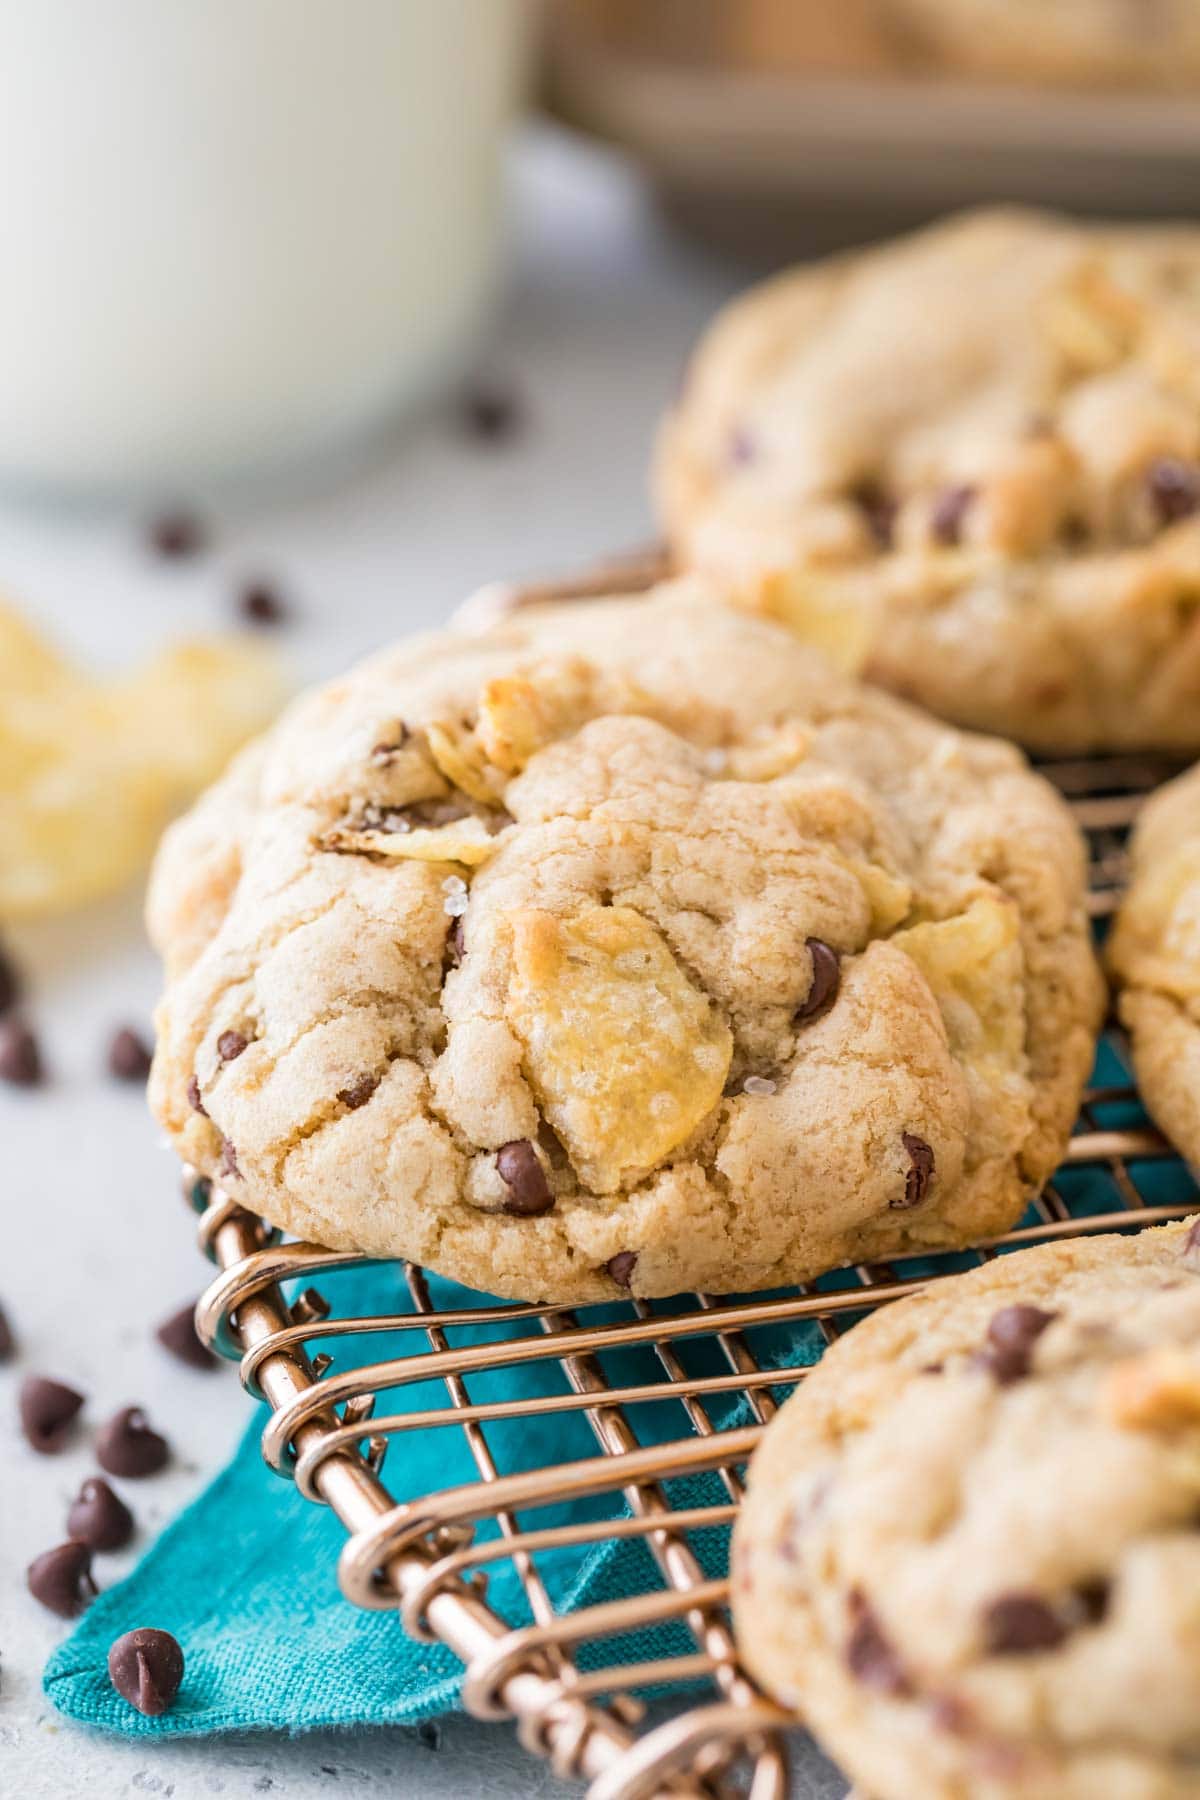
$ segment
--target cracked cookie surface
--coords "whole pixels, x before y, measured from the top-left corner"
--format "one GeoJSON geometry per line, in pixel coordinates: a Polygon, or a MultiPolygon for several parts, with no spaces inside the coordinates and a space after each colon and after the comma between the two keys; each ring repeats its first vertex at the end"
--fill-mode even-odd
{"type": "Polygon", "coordinates": [[[990,211],[962,216],[910,238],[779,276],[736,302],[717,320],[695,356],[681,399],[662,429],[656,469],[660,508],[675,559],[734,583],[745,603],[774,614],[860,672],[946,718],[1050,751],[1129,746],[1200,750],[1200,231],[1183,227],[1094,227],[1035,213],[990,211]]]}
{"type": "Polygon", "coordinates": [[[691,579],[640,597],[524,611],[479,636],[441,634],[402,644],[299,701],[164,840],[148,914],[168,969],[150,1097],[179,1152],[273,1222],[326,1245],[410,1258],[489,1292],[547,1302],[768,1286],[909,1246],[956,1244],[1006,1227],[1058,1160],[1091,1059],[1099,986],[1084,917],[1082,844],[1061,801],[1009,745],[963,736],[840,676],[779,626],[733,612],[691,579]]]}
{"type": "Polygon", "coordinates": [[[839,1340],[770,1425],[753,1461],[733,1549],[734,1616],[744,1661],[769,1691],[798,1710],[864,1793],[880,1800],[1188,1800],[1200,1794],[1200,1230],[1192,1220],[1134,1236],[1075,1240],[1008,1256],[882,1310],[839,1340]]]}
{"type": "Polygon", "coordinates": [[[1141,813],[1131,844],[1131,881],[1108,944],[1108,962],[1119,987],[1118,1013],[1128,1029],[1139,1087],[1156,1122],[1195,1167],[1200,1167],[1200,764],[1154,793],[1141,813]]]}

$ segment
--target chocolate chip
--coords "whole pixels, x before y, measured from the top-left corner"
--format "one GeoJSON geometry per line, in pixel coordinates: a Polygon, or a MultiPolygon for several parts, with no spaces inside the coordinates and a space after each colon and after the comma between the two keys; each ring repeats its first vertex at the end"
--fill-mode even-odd
{"type": "Polygon", "coordinates": [[[135,1527],[134,1516],[105,1480],[94,1476],[85,1481],[70,1509],[67,1522],[72,1539],[79,1541],[96,1551],[112,1551],[124,1547],[132,1538],[135,1527]]]}
{"type": "Polygon", "coordinates": [[[204,525],[194,516],[180,511],[162,515],[150,524],[147,534],[151,548],[161,557],[171,560],[181,560],[197,554],[206,546],[207,534],[204,525]]]}
{"type": "Polygon", "coordinates": [[[151,1068],[152,1052],[134,1029],[126,1027],[117,1030],[110,1040],[107,1055],[107,1066],[110,1074],[119,1080],[131,1082],[145,1082],[151,1068]]]}
{"type": "Polygon", "coordinates": [[[1009,1385],[1025,1378],[1030,1372],[1033,1348],[1040,1335],[1052,1322],[1057,1315],[1031,1305],[1015,1304],[1000,1309],[993,1317],[987,1329],[987,1344],[977,1355],[976,1361],[989,1372],[1000,1385],[1009,1385]]]}
{"type": "Polygon", "coordinates": [[[610,1258],[606,1264],[606,1270],[612,1280],[619,1286],[626,1289],[630,1289],[633,1274],[638,1258],[638,1252],[622,1251],[610,1258]]]}
{"type": "Polygon", "coordinates": [[[238,611],[245,621],[258,625],[275,625],[283,622],[288,616],[288,607],[275,589],[264,581],[250,581],[243,586],[238,597],[238,611]]]}
{"type": "Polygon", "coordinates": [[[1185,1254],[1193,1251],[1200,1250],[1200,1217],[1197,1217],[1190,1227],[1184,1242],[1184,1250],[1185,1254]]]}
{"type": "Polygon", "coordinates": [[[0,1305],[0,1363],[5,1363],[12,1359],[16,1351],[16,1340],[8,1317],[2,1305],[0,1305]]]}
{"type": "Polygon", "coordinates": [[[910,1161],[910,1167],[906,1173],[904,1199],[891,1202],[892,1210],[909,1210],[921,1204],[926,1197],[935,1169],[934,1151],[926,1141],[911,1133],[903,1132],[901,1141],[910,1161]]]}
{"type": "Polygon", "coordinates": [[[896,1696],[910,1692],[910,1684],[897,1653],[887,1638],[878,1619],[866,1598],[859,1590],[853,1590],[849,1596],[851,1627],[844,1654],[847,1666],[860,1683],[876,1691],[896,1696]]]}
{"type": "Polygon", "coordinates": [[[14,1086],[31,1087],[39,1085],[45,1076],[38,1043],[33,1033],[25,1022],[11,1014],[0,1020],[0,1079],[14,1086]]]}
{"type": "Polygon", "coordinates": [[[220,1034],[216,1046],[218,1056],[223,1063],[231,1062],[241,1056],[248,1046],[249,1040],[242,1032],[235,1030],[227,1030],[220,1034]]]}
{"type": "Polygon", "coordinates": [[[193,1304],[185,1306],[162,1322],[156,1329],[155,1336],[160,1345],[180,1361],[199,1370],[210,1371],[218,1366],[218,1359],[201,1340],[196,1331],[193,1304]]]}
{"type": "Polygon", "coordinates": [[[165,1439],[152,1429],[142,1409],[135,1406],[121,1409],[99,1429],[95,1442],[95,1454],[102,1468],[108,1473],[119,1477],[140,1478],[159,1472],[169,1461],[169,1448],[165,1439]]]}
{"type": "Polygon", "coordinates": [[[338,1091],[337,1098],[348,1110],[355,1110],[366,1104],[379,1086],[380,1077],[369,1073],[361,1076],[352,1084],[346,1088],[338,1091]]]}
{"type": "Polygon", "coordinates": [[[27,1568],[26,1579],[29,1591],[42,1605],[62,1618],[71,1619],[79,1616],[99,1592],[91,1573],[92,1551],[87,1543],[72,1539],[57,1546],[37,1557],[27,1568]]]}
{"type": "Polygon", "coordinates": [[[20,998],[21,992],[21,982],[16,967],[9,954],[0,945],[0,1016],[11,1010],[20,998]]]}
{"type": "Polygon", "coordinates": [[[152,1628],[140,1628],[123,1635],[114,1642],[108,1654],[108,1673],[113,1686],[124,1699],[144,1716],[158,1716],[167,1711],[179,1690],[184,1675],[184,1655],[176,1639],[166,1632],[152,1628]]]}
{"type": "Polygon", "coordinates": [[[895,522],[899,504],[875,482],[864,482],[854,492],[852,497],[862,512],[875,544],[883,551],[893,546],[895,522]]]}
{"type": "Polygon", "coordinates": [[[794,1015],[795,1023],[809,1023],[821,1016],[831,1008],[837,997],[840,985],[840,955],[830,945],[814,936],[805,939],[812,963],[812,976],[807,996],[794,1015]]]}
{"type": "Polygon", "coordinates": [[[533,1146],[529,1140],[517,1140],[504,1145],[496,1152],[496,1168],[510,1192],[504,1203],[504,1211],[518,1217],[538,1216],[554,1208],[555,1200],[533,1146]]]}
{"type": "Polygon", "coordinates": [[[84,1396],[69,1386],[49,1378],[30,1374],[22,1381],[18,1400],[19,1414],[24,1435],[32,1448],[42,1454],[54,1454],[61,1450],[66,1442],[73,1424],[84,1403],[84,1396]]]}
{"type": "Polygon", "coordinates": [[[219,1175],[225,1178],[240,1178],[241,1174],[238,1162],[236,1148],[230,1139],[222,1136],[221,1145],[221,1156],[218,1168],[219,1175]]]}
{"type": "Polygon", "coordinates": [[[1195,465],[1173,457],[1164,457],[1151,462],[1146,473],[1146,484],[1152,502],[1162,525],[1169,525],[1193,514],[1200,505],[1200,472],[1195,465]]]}
{"type": "Polygon", "coordinates": [[[499,443],[514,437],[525,423],[523,408],[514,390],[490,382],[477,384],[463,396],[461,414],[463,426],[477,440],[488,443],[499,443]]]}
{"type": "Polygon", "coordinates": [[[1068,1634],[1068,1628],[1061,1617],[1040,1596],[1018,1592],[1000,1596],[988,1605],[983,1616],[983,1632],[986,1651],[994,1655],[1024,1655],[1052,1649],[1062,1642],[1068,1634]]]}
{"type": "Polygon", "coordinates": [[[946,488],[935,498],[930,515],[930,530],[936,541],[947,546],[957,545],[961,541],[962,531],[966,516],[975,496],[975,487],[963,484],[946,488]]]}
{"type": "Polygon", "coordinates": [[[1103,1621],[1107,1614],[1111,1598],[1111,1584],[1102,1578],[1079,1584],[1073,1592],[1084,1617],[1088,1623],[1097,1624],[1103,1621]]]}
{"type": "Polygon", "coordinates": [[[758,456],[758,444],[753,435],[743,426],[734,426],[728,434],[726,452],[728,461],[732,466],[745,467],[755,462],[758,456]]]}
{"type": "Polygon", "coordinates": [[[198,1077],[193,1074],[188,1083],[186,1092],[188,1101],[193,1110],[202,1116],[207,1117],[207,1112],[202,1100],[198,1077]]]}

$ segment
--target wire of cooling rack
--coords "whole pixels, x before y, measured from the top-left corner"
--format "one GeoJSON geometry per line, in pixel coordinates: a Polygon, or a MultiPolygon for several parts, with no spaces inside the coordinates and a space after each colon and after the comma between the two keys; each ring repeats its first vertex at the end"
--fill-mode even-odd
{"type": "MultiPolygon", "coordinates": [[[[590,1800],[645,1800],[662,1795],[782,1800],[787,1788],[783,1713],[760,1693],[740,1665],[728,1620],[728,1574],[718,1533],[737,1513],[745,1465],[764,1427],[816,1352],[779,1359],[779,1331],[829,1341],[863,1312],[1007,1248],[1182,1216],[1200,1201],[1176,1157],[1140,1111],[1118,1032],[1109,1028],[1101,1055],[1101,1081],[1087,1093],[1065,1162],[1016,1230],[958,1256],[858,1267],[807,1288],[731,1300],[707,1295],[572,1310],[500,1303],[455,1290],[446,1304],[422,1270],[281,1241],[263,1222],[188,1171],[184,1190],[201,1202],[200,1243],[222,1271],[197,1308],[200,1334],[225,1356],[240,1360],[244,1386],[271,1406],[262,1444],[267,1463],[314,1501],[330,1505],[350,1534],[338,1563],[342,1591],[359,1607],[396,1610],[410,1635],[448,1647],[463,1664],[463,1704],[478,1717],[514,1719],[524,1747],[547,1758],[560,1777],[585,1779],[590,1800]],[[465,1445],[473,1478],[401,1500],[385,1478],[388,1446],[447,1431],[465,1445]],[[645,1547],[637,1592],[577,1591],[561,1576],[605,1546],[645,1547]],[[548,1420],[560,1431],[585,1429],[589,1452],[510,1467],[511,1428],[530,1434],[548,1420]],[[404,1306],[366,1313],[332,1306],[342,1273],[369,1268],[407,1294],[404,1306]],[[687,1702],[662,1723],[646,1722],[646,1692],[687,1702]],[[647,1435],[641,1421],[672,1407],[673,1430],[647,1435]],[[533,1373],[545,1391],[505,1390],[503,1381],[533,1373]],[[355,1367],[354,1351],[366,1339],[387,1351],[355,1367]],[[496,1599],[502,1572],[520,1606],[496,1599]]],[[[1090,909],[1099,922],[1113,909],[1124,875],[1124,837],[1145,794],[1171,770],[1145,758],[1043,764],[1068,799],[1090,842],[1090,909]]]]}

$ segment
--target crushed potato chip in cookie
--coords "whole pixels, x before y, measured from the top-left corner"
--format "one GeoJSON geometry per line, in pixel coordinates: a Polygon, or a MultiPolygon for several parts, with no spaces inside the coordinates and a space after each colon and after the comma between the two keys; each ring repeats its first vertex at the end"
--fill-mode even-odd
{"type": "Polygon", "coordinates": [[[282,694],[274,663],[261,648],[236,641],[191,642],[169,649],[134,674],[102,682],[73,667],[11,608],[0,605],[0,890],[0,918],[31,918],[83,904],[120,886],[147,862],[167,818],[219,772],[235,749],[270,718],[282,694]]]}
{"type": "Polygon", "coordinates": [[[643,1175],[688,1138],[721,1097],[732,1056],[732,1033],[714,1005],[681,968],[661,934],[635,910],[593,906],[566,920],[533,908],[514,916],[513,966],[508,1015],[524,1047],[527,1073],[547,1118],[562,1140],[580,1176],[598,1193],[610,1193],[643,1175]]]}

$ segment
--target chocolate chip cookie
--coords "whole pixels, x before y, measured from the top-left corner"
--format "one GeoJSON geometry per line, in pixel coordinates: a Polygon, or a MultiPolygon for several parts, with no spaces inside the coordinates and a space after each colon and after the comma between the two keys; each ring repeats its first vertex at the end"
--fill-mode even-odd
{"type": "Polygon", "coordinates": [[[1120,987],[1119,1013],[1130,1034],[1138,1082],[1149,1109],[1161,1127],[1192,1163],[1200,1168],[1200,769],[1199,765],[1158,791],[1146,805],[1133,837],[1131,883],[1108,945],[1109,964],[1120,987]]]}
{"type": "Polygon", "coordinates": [[[898,28],[911,30],[914,52],[949,70],[968,72],[992,78],[1081,86],[1184,88],[1200,85],[1200,9],[1193,0],[886,0],[887,10],[898,28]]]}
{"type": "Polygon", "coordinates": [[[165,840],[150,893],[149,924],[168,967],[150,1097],[181,1154],[273,1222],[326,1245],[408,1257],[486,1291],[550,1302],[771,1286],[862,1257],[966,1241],[1007,1227],[1059,1157],[1091,1058],[1099,984],[1084,922],[1082,845],[1060,799],[1007,744],[965,737],[840,676],[777,624],[735,613],[693,580],[654,595],[522,611],[478,636],[443,634],[402,644],[299,702],[165,840]]]}
{"type": "Polygon", "coordinates": [[[1137,1236],[1068,1241],[1007,1257],[882,1310],[839,1341],[771,1424],[755,1458],[734,1544],[734,1620],[746,1664],[769,1691],[796,1708],[863,1791],[878,1800],[1196,1800],[1200,1783],[1200,1226],[1188,1221],[1137,1236]]]}
{"type": "Polygon", "coordinates": [[[1031,212],[991,211],[965,216],[882,248],[782,275],[735,303],[712,327],[661,437],[656,485],[674,556],[736,584],[745,602],[781,618],[874,680],[960,724],[999,732],[1046,751],[1132,746],[1200,750],[1200,230],[1091,227],[1031,212]]]}

